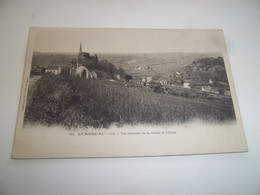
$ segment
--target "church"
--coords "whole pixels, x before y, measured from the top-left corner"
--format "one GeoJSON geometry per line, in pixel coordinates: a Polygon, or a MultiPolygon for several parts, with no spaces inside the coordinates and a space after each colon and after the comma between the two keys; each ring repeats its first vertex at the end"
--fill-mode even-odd
{"type": "MultiPolygon", "coordinates": [[[[87,79],[97,79],[97,75],[96,72],[88,70],[88,68],[87,67],[83,65],[83,57],[82,46],[80,43],[80,47],[77,61],[76,67],[74,67],[70,70],[70,74],[75,76],[78,77],[83,77],[87,79]]],[[[93,56],[93,57],[88,54],[90,53],[87,53],[87,58],[92,59],[96,59],[97,61],[97,56],[93,56]]]]}

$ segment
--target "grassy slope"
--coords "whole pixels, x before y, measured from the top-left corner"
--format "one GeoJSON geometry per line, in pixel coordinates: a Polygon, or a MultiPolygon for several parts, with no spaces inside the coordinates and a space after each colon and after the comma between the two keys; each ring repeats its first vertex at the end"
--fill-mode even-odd
{"type": "Polygon", "coordinates": [[[154,124],[171,123],[182,123],[197,118],[207,121],[214,122],[221,122],[234,119],[235,118],[232,105],[213,101],[201,101],[175,97],[170,95],[144,91],[138,88],[124,86],[117,83],[108,83],[103,80],[88,80],[81,78],[70,77],[63,75],[58,76],[47,74],[39,81],[38,89],[35,91],[33,101],[30,108],[26,109],[25,122],[36,123],[47,125],[63,125],[67,127],[84,127],[88,126],[99,127],[108,127],[114,123],[119,125],[128,124],[150,123],[154,124]]]}

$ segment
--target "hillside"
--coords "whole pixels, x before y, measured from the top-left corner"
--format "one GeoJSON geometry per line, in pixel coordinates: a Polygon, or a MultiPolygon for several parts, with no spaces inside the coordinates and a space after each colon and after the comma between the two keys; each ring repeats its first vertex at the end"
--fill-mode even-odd
{"type": "Polygon", "coordinates": [[[182,78],[185,79],[190,79],[192,83],[199,83],[204,84],[208,83],[210,79],[215,83],[219,82],[228,83],[224,62],[222,57],[214,58],[210,57],[212,58],[206,58],[200,59],[186,66],[180,71],[182,74],[182,78]]]}
{"type": "Polygon", "coordinates": [[[135,76],[158,76],[165,79],[170,78],[175,74],[175,71],[180,70],[191,63],[200,59],[212,57],[216,58],[222,55],[215,53],[206,54],[208,53],[201,54],[191,53],[140,53],[136,54],[98,54],[99,60],[106,60],[113,64],[117,67],[121,67],[127,72],[125,73],[135,76]]]}
{"type": "Polygon", "coordinates": [[[235,114],[233,108],[232,103],[216,99],[214,100],[199,100],[179,97],[171,95],[156,93],[132,86],[125,85],[119,82],[109,83],[104,80],[94,80],[75,77],[69,77],[65,74],[56,75],[50,74],[44,74],[38,82],[38,87],[34,91],[31,104],[26,108],[25,117],[25,123],[39,124],[48,126],[53,125],[61,125],[68,128],[75,127],[84,127],[109,128],[112,124],[122,125],[129,124],[133,125],[138,124],[155,124],[159,125],[163,124],[172,123],[180,124],[196,119],[200,119],[205,122],[218,123],[222,123],[228,121],[235,120],[235,114]]]}

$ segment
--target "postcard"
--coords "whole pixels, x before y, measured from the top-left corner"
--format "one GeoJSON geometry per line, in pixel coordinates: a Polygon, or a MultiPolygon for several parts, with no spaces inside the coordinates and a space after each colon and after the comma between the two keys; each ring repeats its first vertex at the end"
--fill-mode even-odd
{"type": "Polygon", "coordinates": [[[30,31],[24,69],[12,154],[12,158],[75,158],[159,156],[239,152],[247,152],[247,145],[232,76],[223,34],[223,30],[215,29],[192,30],[170,29],[129,29],[61,28],[31,27],[30,31]]]}

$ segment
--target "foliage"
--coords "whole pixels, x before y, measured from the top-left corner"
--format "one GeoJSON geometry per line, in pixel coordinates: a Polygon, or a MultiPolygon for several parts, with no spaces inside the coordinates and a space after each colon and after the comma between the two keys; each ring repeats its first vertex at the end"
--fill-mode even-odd
{"type": "Polygon", "coordinates": [[[117,74],[121,75],[121,76],[125,74],[125,71],[121,68],[117,68],[111,63],[100,61],[99,62],[97,58],[91,57],[84,59],[83,63],[88,69],[92,71],[92,70],[106,73],[110,78],[115,78],[113,77],[117,74]]]}
{"type": "Polygon", "coordinates": [[[210,79],[211,79],[215,82],[219,82],[220,81],[226,83],[228,83],[228,81],[225,68],[224,61],[222,57],[217,57],[219,58],[204,58],[193,62],[192,64],[185,66],[181,72],[184,74],[184,78],[190,78],[192,82],[199,83],[207,84],[209,80],[210,79]]]}
{"type": "Polygon", "coordinates": [[[138,88],[126,86],[120,83],[107,83],[103,80],[87,80],[83,78],[69,77],[65,75],[59,75],[45,74],[39,81],[38,87],[35,91],[33,101],[30,108],[27,108],[25,115],[25,122],[38,123],[45,125],[62,125],[69,128],[74,127],[108,127],[112,124],[122,125],[127,124],[152,123],[152,124],[177,123],[183,123],[195,118],[199,118],[205,121],[220,122],[235,119],[233,107],[228,103],[223,102],[215,103],[193,101],[189,99],[181,98],[170,95],[144,91],[138,88]]]}
{"type": "Polygon", "coordinates": [[[127,83],[128,82],[131,80],[132,80],[132,76],[130,75],[125,75],[125,77],[124,77],[127,83]]]}
{"type": "Polygon", "coordinates": [[[164,90],[161,85],[158,85],[154,87],[154,92],[159,93],[163,93],[164,90]]]}

